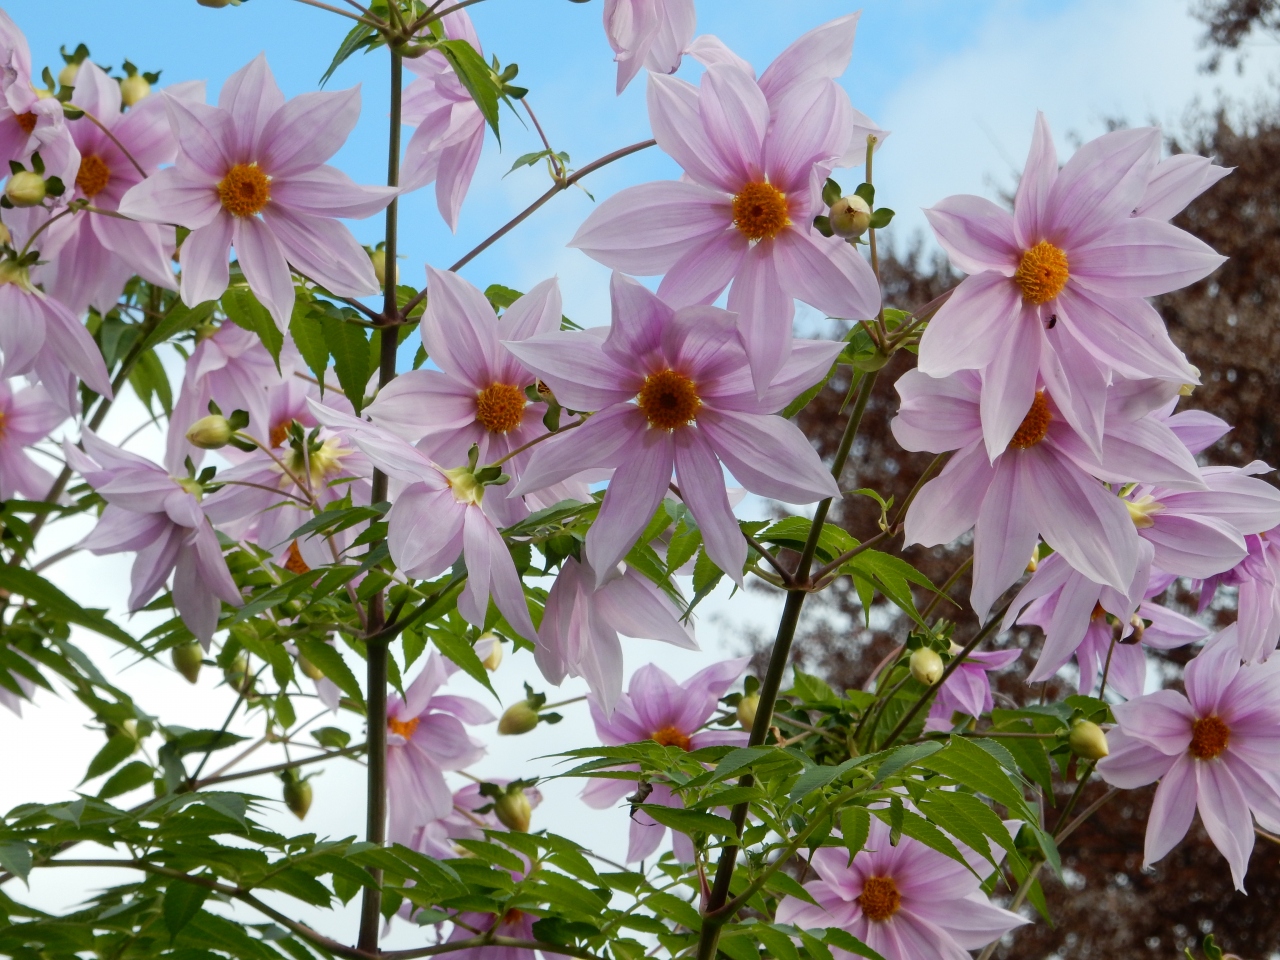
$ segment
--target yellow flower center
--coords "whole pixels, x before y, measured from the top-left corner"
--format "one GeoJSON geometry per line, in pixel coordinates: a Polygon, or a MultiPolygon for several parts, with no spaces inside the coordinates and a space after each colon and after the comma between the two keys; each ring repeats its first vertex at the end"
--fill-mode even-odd
{"type": "Polygon", "coordinates": [[[416,717],[404,721],[393,718],[388,718],[388,729],[392,732],[404,737],[406,740],[411,738],[414,732],[419,725],[420,719],[416,717]]]}
{"type": "Polygon", "coordinates": [[[637,398],[639,407],[654,428],[672,430],[686,425],[694,421],[702,403],[693,380],[669,368],[650,375],[646,378],[637,398]]]}
{"type": "Polygon", "coordinates": [[[75,183],[86,197],[93,198],[106,187],[110,179],[110,171],[106,163],[96,155],[91,154],[82,157],[80,166],[76,176],[75,183]]]}
{"type": "Polygon", "coordinates": [[[1192,730],[1192,739],[1188,750],[1194,758],[1201,760],[1211,760],[1219,756],[1227,747],[1230,736],[1230,729],[1220,717],[1213,715],[1195,720],[1192,730]]]}
{"type": "Polygon", "coordinates": [[[294,574],[305,574],[311,570],[302,557],[299,548],[296,538],[291,544],[287,553],[284,565],[285,569],[294,574]]]}
{"type": "Polygon", "coordinates": [[[885,922],[900,910],[901,904],[901,896],[892,878],[885,876],[874,876],[866,879],[862,892],[857,899],[865,916],[870,920],[876,922],[885,922]]]}
{"type": "Polygon", "coordinates": [[[773,238],[791,223],[785,195],[771,184],[764,182],[753,182],[745,185],[733,200],[733,220],[739,231],[751,240],[756,241],[773,238]]]}
{"type": "Polygon", "coordinates": [[[253,164],[235,164],[218,185],[217,190],[223,208],[233,215],[239,217],[249,217],[259,213],[271,199],[270,177],[255,163],[253,164]]]}
{"type": "Polygon", "coordinates": [[[1024,253],[1013,278],[1021,289],[1025,300],[1033,304],[1042,304],[1054,299],[1060,294],[1068,278],[1068,260],[1063,250],[1043,240],[1024,253]]]}
{"type": "Polygon", "coordinates": [[[1100,602],[1096,602],[1091,615],[1091,621],[1098,621],[1106,618],[1107,613],[1100,602]]]}
{"type": "Polygon", "coordinates": [[[691,744],[691,738],[674,726],[666,726],[654,732],[651,739],[662,746],[676,746],[686,752],[690,750],[691,744]]]}
{"type": "Polygon", "coordinates": [[[1135,526],[1140,529],[1151,528],[1155,522],[1154,517],[1165,509],[1162,503],[1156,502],[1153,496],[1147,495],[1135,501],[1126,499],[1124,503],[1135,526]]]}
{"type": "Polygon", "coordinates": [[[460,467],[442,471],[447,479],[455,500],[461,503],[478,505],[482,504],[484,493],[484,485],[478,481],[470,467],[460,467]]]}
{"type": "Polygon", "coordinates": [[[26,134],[30,135],[33,131],[37,123],[37,117],[35,113],[29,111],[22,114],[16,115],[15,119],[20,127],[26,134]]]}
{"type": "Polygon", "coordinates": [[[1010,441],[1010,447],[1018,449],[1027,449],[1041,442],[1045,437],[1052,418],[1045,393],[1041,390],[1036,392],[1032,404],[1019,427],[1010,441]]]}
{"type": "Polygon", "coordinates": [[[478,394],[476,420],[489,431],[493,433],[508,433],[520,425],[527,401],[523,390],[515,385],[503,383],[493,383],[478,394]]]}
{"type": "MultiPolygon", "coordinates": [[[[309,453],[310,483],[313,490],[317,489],[323,485],[326,479],[339,473],[342,467],[342,459],[347,455],[347,451],[343,449],[338,438],[332,437],[323,442],[319,447],[309,453]]],[[[301,450],[291,449],[283,459],[291,474],[300,478],[306,473],[306,463],[301,450]]]]}

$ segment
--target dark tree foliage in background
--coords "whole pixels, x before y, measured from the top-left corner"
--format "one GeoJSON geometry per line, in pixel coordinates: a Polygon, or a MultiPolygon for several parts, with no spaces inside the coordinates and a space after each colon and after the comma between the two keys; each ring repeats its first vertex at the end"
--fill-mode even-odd
{"type": "MultiPolygon", "coordinates": [[[[1257,459],[1280,465],[1280,149],[1280,93],[1251,110],[1227,106],[1193,121],[1169,145],[1172,151],[1204,154],[1236,170],[1174,220],[1231,259],[1208,280],[1155,301],[1177,343],[1201,371],[1203,383],[1182,406],[1209,410],[1236,427],[1204,455],[1207,463],[1243,465],[1257,459]]],[[[1259,838],[1248,871],[1248,897],[1234,891],[1227,865],[1197,822],[1184,842],[1151,870],[1142,871],[1143,840],[1154,788],[1124,793],[1063,843],[1065,886],[1046,871],[1042,876],[1054,925],[1028,926],[995,951],[999,958],[1097,960],[1179,956],[1185,946],[1197,952],[1203,935],[1212,932],[1220,946],[1250,960],[1280,955],[1280,846],[1259,838]]],[[[796,664],[844,688],[861,687],[907,636],[909,621],[889,605],[873,607],[868,621],[847,578],[812,599],[795,646],[796,664]]],[[[878,376],[853,456],[840,484],[846,489],[869,487],[902,502],[933,457],[905,452],[893,440],[888,425],[898,406],[893,384],[911,364],[911,355],[900,353],[878,376]]],[[[1239,51],[1249,37],[1280,37],[1280,0],[1218,0],[1198,3],[1193,13],[1205,23],[1210,70],[1218,68],[1222,51],[1239,51]]],[[[881,262],[887,305],[916,310],[959,282],[943,256],[927,254],[920,243],[881,262]]],[[[797,418],[827,457],[839,443],[840,412],[848,379],[830,384],[797,418]]],[[[1010,633],[997,641],[1028,652],[997,681],[996,698],[1020,703],[1040,696],[1023,682],[1039,651],[1042,635],[1035,629],[1010,633]]],[[[945,584],[969,553],[964,549],[914,548],[906,557],[937,584],[945,584]]],[[[880,511],[874,500],[848,499],[833,518],[861,540],[875,534],[880,511]]],[[[960,643],[978,627],[968,608],[942,603],[937,615],[955,618],[960,643]]],[[[1187,652],[1172,651],[1161,663],[1176,686],[1187,652]]],[[[1235,618],[1229,599],[1206,615],[1222,626],[1235,618]]],[[[948,592],[962,604],[968,596],[969,577],[961,575],[948,592]]],[[[1185,582],[1176,587],[1187,612],[1194,612],[1195,596],[1185,582]]],[[[1095,783],[1081,800],[1082,807],[1105,792],[1095,783]]]]}

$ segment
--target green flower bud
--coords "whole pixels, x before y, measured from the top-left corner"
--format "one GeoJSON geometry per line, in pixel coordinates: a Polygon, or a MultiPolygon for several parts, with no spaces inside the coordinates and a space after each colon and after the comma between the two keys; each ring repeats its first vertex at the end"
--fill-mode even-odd
{"type": "Polygon", "coordinates": [[[476,651],[486,669],[490,672],[496,671],[502,662],[504,654],[501,642],[496,635],[490,632],[486,632],[479,637],[475,646],[476,651]]]}
{"type": "Polygon", "coordinates": [[[526,699],[514,704],[505,711],[499,721],[498,728],[498,733],[502,735],[517,735],[526,733],[534,729],[540,720],[537,711],[526,699]]]}
{"type": "Polygon", "coordinates": [[[298,778],[296,772],[291,770],[282,775],[283,785],[283,800],[290,811],[300,820],[305,819],[313,800],[313,789],[309,780],[298,778]]]}
{"type": "Polygon", "coordinates": [[[196,684],[203,661],[204,651],[198,642],[192,641],[187,643],[176,646],[171,649],[171,657],[173,665],[184,677],[189,683],[196,684]]]}
{"type": "Polygon", "coordinates": [[[11,244],[12,240],[12,236],[7,227],[0,223],[0,246],[6,246],[11,244]]]}
{"type": "Polygon", "coordinates": [[[316,666],[310,661],[301,655],[297,655],[297,664],[300,671],[306,676],[314,681],[324,679],[325,675],[321,669],[316,666]]]}
{"type": "Polygon", "coordinates": [[[385,250],[378,249],[370,252],[369,256],[378,282],[379,287],[385,287],[386,281],[386,255],[385,250]]]}
{"type": "Polygon", "coordinates": [[[253,677],[249,673],[249,665],[246,656],[242,653],[237,655],[230,665],[223,669],[224,679],[231,688],[248,697],[253,690],[253,677]]]}
{"type": "Polygon", "coordinates": [[[1109,755],[1109,749],[1105,734],[1097,724],[1086,720],[1078,720],[1072,726],[1068,740],[1069,745],[1073,752],[1086,760],[1099,760],[1109,755]]]}
{"type": "Polygon", "coordinates": [[[523,789],[516,788],[505,793],[495,801],[494,812],[499,821],[510,830],[523,833],[527,832],[531,821],[532,807],[523,789]]]}
{"type": "Polygon", "coordinates": [[[736,711],[739,724],[745,730],[750,731],[754,724],[760,698],[758,692],[753,694],[745,695],[739,700],[736,711]]]}
{"type": "Polygon", "coordinates": [[[919,682],[927,686],[933,686],[940,680],[944,672],[944,664],[939,654],[929,647],[921,647],[913,652],[909,661],[910,674],[919,682]]]}
{"type": "Polygon", "coordinates": [[[150,83],[140,73],[123,78],[120,82],[120,90],[122,102],[126,107],[131,107],[151,94],[150,83]]]}
{"type": "Polygon", "coordinates": [[[195,446],[202,449],[217,449],[227,445],[235,431],[229,421],[223,416],[214,414],[202,418],[196,421],[186,432],[186,439],[195,446]]]}
{"type": "Polygon", "coordinates": [[[871,220],[871,208],[864,199],[856,194],[840,198],[830,207],[829,220],[832,231],[835,235],[847,239],[859,238],[869,228],[871,220]]]}
{"type": "Polygon", "coordinates": [[[61,86],[73,86],[76,80],[80,68],[80,64],[76,62],[72,62],[66,64],[60,71],[57,78],[58,82],[61,86]]]}
{"type": "Polygon", "coordinates": [[[22,170],[11,175],[5,188],[5,195],[15,207],[31,207],[39,205],[45,198],[47,192],[45,179],[41,175],[31,171],[22,170]]]}

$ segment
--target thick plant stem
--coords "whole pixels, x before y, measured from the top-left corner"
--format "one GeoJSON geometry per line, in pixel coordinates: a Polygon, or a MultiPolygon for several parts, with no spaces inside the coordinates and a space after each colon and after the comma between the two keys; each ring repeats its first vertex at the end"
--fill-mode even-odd
{"type": "MultiPolygon", "coordinates": [[[[369,842],[380,845],[386,842],[387,797],[386,792],[386,726],[388,637],[378,636],[385,622],[384,596],[380,590],[370,598],[367,620],[367,700],[368,748],[366,837],[369,842]]],[[[396,298],[398,202],[393,199],[386,209],[384,303],[380,338],[379,389],[385,387],[395,376],[399,317],[396,298]]],[[[387,186],[398,186],[401,124],[402,58],[393,50],[390,55],[391,71],[391,102],[387,186]]],[[[367,886],[363,892],[358,949],[376,954],[381,920],[381,889],[367,886]]],[[[387,497],[387,476],[375,469],[372,480],[372,503],[382,502],[387,497]]],[[[376,880],[381,880],[380,871],[371,870],[376,880]]]]}
{"type": "MultiPolygon", "coordinates": [[[[766,673],[759,691],[760,699],[748,743],[750,747],[764,744],[772,723],[773,712],[803,605],[808,593],[803,587],[809,577],[821,532],[832,503],[832,497],[820,502],[816,510],[810,533],[792,578],[795,587],[788,592],[766,673]]],[[[708,915],[718,912],[727,902],[738,853],[737,845],[728,845],[722,851],[709,897],[703,911],[704,917],[697,956],[699,960],[714,960],[722,925],[731,917],[708,915]]],[[[838,483],[848,458],[876,378],[876,374],[866,374],[859,386],[858,394],[833,462],[832,473],[838,483]]],[[[731,818],[738,836],[742,834],[750,804],[743,802],[732,808],[731,818]]],[[[740,785],[751,786],[754,778],[749,774],[741,778],[740,785]]]]}

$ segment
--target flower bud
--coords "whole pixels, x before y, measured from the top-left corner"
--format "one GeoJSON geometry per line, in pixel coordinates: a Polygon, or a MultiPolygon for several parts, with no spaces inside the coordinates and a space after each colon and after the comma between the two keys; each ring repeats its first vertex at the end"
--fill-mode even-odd
{"type": "Polygon", "coordinates": [[[1078,720],[1072,726],[1068,740],[1069,745],[1073,752],[1086,760],[1099,760],[1109,755],[1109,749],[1105,734],[1097,724],[1086,720],[1078,720]]]}
{"type": "Polygon", "coordinates": [[[498,820],[511,831],[526,833],[530,827],[532,807],[522,788],[510,789],[495,801],[494,808],[494,813],[498,820]]]}
{"type": "Polygon", "coordinates": [[[57,78],[58,82],[61,86],[73,86],[77,78],[80,67],[80,63],[76,62],[66,63],[60,71],[57,78]]]}
{"type": "Polygon", "coordinates": [[[385,250],[377,249],[370,252],[369,256],[372,264],[379,287],[385,287],[386,281],[386,255],[385,250]]]}
{"type": "Polygon", "coordinates": [[[120,79],[120,90],[122,103],[127,107],[131,107],[151,94],[151,85],[140,73],[120,79]]]}
{"type": "Polygon", "coordinates": [[[325,678],[323,671],[302,655],[297,655],[297,664],[300,671],[306,676],[315,682],[325,678]]]}
{"type": "Polygon", "coordinates": [[[206,416],[196,421],[186,432],[186,439],[195,446],[202,449],[217,449],[227,445],[235,431],[228,420],[223,416],[214,414],[206,416]]]}
{"type": "Polygon", "coordinates": [[[739,701],[736,712],[739,724],[745,730],[750,731],[754,724],[760,698],[758,692],[743,696],[739,701]]]}
{"type": "Polygon", "coordinates": [[[173,665],[184,677],[189,683],[196,684],[203,661],[204,652],[198,642],[192,641],[172,648],[171,657],[173,665]]]}
{"type": "Polygon", "coordinates": [[[498,733],[502,735],[518,735],[526,733],[534,729],[539,721],[537,710],[525,699],[514,704],[505,711],[499,721],[498,728],[498,733]]]}
{"type": "Polygon", "coordinates": [[[39,205],[45,198],[47,192],[45,179],[41,175],[31,171],[22,170],[11,175],[5,188],[5,195],[15,207],[31,207],[39,205]]]}
{"type": "Polygon", "coordinates": [[[475,645],[475,651],[480,658],[485,668],[490,672],[495,672],[503,661],[503,649],[500,641],[496,635],[490,632],[486,632],[480,636],[475,645]]]}
{"type": "Polygon", "coordinates": [[[297,778],[296,772],[288,771],[293,777],[283,776],[283,800],[290,811],[300,820],[305,819],[313,800],[313,789],[309,780],[297,778]]]}
{"type": "Polygon", "coordinates": [[[12,236],[7,227],[0,223],[0,246],[6,246],[11,244],[12,240],[12,236]]]}
{"type": "Polygon", "coordinates": [[[253,678],[249,673],[249,666],[248,661],[244,654],[238,654],[231,664],[224,669],[224,679],[231,688],[247,697],[253,689],[253,678]]]}
{"type": "Polygon", "coordinates": [[[944,664],[939,654],[929,647],[921,647],[913,652],[909,661],[910,674],[919,682],[927,686],[933,686],[940,680],[944,672],[944,664]]]}
{"type": "Polygon", "coordinates": [[[855,194],[838,199],[830,208],[829,217],[832,233],[847,240],[859,237],[869,229],[871,219],[871,208],[863,198],[855,194]]]}

